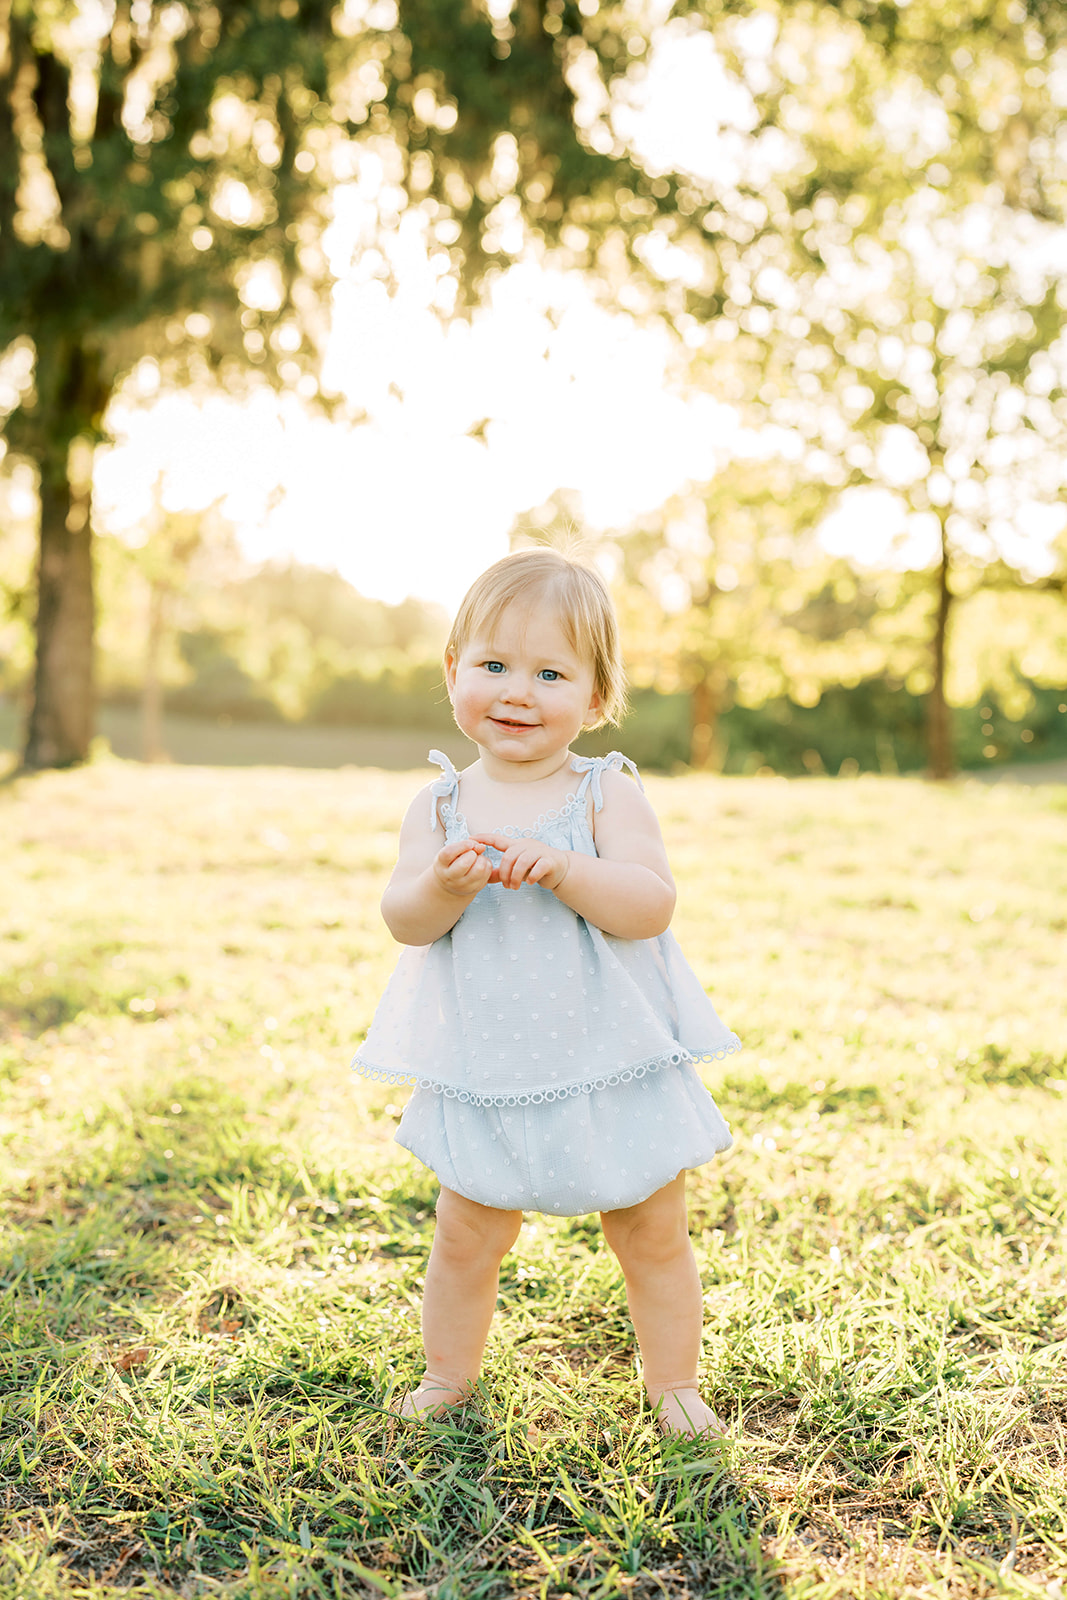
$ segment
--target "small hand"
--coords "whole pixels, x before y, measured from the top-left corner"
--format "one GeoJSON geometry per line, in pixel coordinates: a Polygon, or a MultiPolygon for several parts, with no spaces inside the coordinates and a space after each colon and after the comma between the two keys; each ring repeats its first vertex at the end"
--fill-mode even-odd
{"type": "Polygon", "coordinates": [[[554,891],[560,887],[569,869],[569,852],[554,848],[537,839],[513,839],[505,834],[474,835],[471,842],[483,846],[490,846],[502,852],[502,859],[492,871],[488,882],[498,882],[508,889],[519,889],[524,882],[537,884],[554,891]]]}
{"type": "Polygon", "coordinates": [[[465,898],[473,897],[491,880],[492,864],[485,853],[485,843],[478,840],[453,840],[441,848],[434,860],[433,868],[438,884],[449,893],[465,898]]]}

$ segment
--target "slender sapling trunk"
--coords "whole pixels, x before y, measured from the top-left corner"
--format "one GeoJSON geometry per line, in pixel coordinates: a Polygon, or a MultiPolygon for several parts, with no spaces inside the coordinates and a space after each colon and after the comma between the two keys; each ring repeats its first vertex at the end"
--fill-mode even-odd
{"type": "Polygon", "coordinates": [[[956,766],[951,714],[945,695],[948,627],[953,596],[950,586],[951,552],[946,529],[946,517],[944,511],[940,512],[941,558],[938,570],[937,610],[932,645],[933,667],[933,684],[928,698],[927,729],[930,778],[936,781],[945,781],[955,776],[956,766]]]}

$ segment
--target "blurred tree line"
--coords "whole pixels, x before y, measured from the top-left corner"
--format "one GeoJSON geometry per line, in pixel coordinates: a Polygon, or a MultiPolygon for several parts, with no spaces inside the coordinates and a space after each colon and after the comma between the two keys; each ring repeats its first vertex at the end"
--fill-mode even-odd
{"type": "MultiPolygon", "coordinates": [[[[144,758],[167,759],[164,711],[227,726],[246,723],[416,729],[431,742],[453,728],[440,662],[450,619],[442,607],[412,599],[394,606],[364,598],[338,574],[288,561],[250,567],[222,519],[170,515],[138,549],[110,537],[99,542],[98,691],[107,703],[140,706],[144,758]]],[[[617,541],[586,541],[587,554],[615,567],[632,684],[625,726],[583,736],[581,750],[600,754],[620,744],[644,767],[670,771],[704,763],[726,772],[803,774],[916,771],[926,766],[925,696],[908,683],[909,670],[923,659],[922,603],[928,580],[920,573],[868,574],[865,582],[840,558],[825,558],[786,627],[781,616],[782,575],[772,573],[763,591],[742,571],[722,572],[724,608],[715,630],[717,680],[713,751],[705,700],[693,687],[706,677],[706,631],[694,630],[688,611],[656,611],[650,602],[658,575],[628,584],[624,567],[659,557],[664,545],[637,532],[617,541]],[[821,638],[837,655],[812,677],[810,651],[821,638]]],[[[1003,639],[1015,640],[1015,668],[983,685],[981,696],[953,711],[960,763],[965,767],[1067,757],[1067,699],[1062,688],[1028,680],[1017,670],[1018,658],[1032,659],[1034,640],[1030,600],[994,594],[995,615],[975,618],[977,650],[982,634],[1001,639],[998,660],[1011,662],[1003,639]]],[[[28,690],[32,635],[25,623],[10,622],[0,645],[0,693],[20,701],[28,690]]],[[[559,521],[536,530],[534,538],[572,540],[575,524],[565,510],[559,521]]]]}
{"type": "MultiPolygon", "coordinates": [[[[1067,679],[1064,521],[1067,368],[1062,107],[1067,101],[1067,10],[1045,0],[833,0],[701,1],[657,28],[625,0],[537,0],[512,7],[397,0],[119,0],[113,9],[12,0],[0,58],[0,391],[15,494],[29,472],[40,512],[36,599],[9,583],[11,612],[35,618],[36,650],[25,759],[31,767],[80,759],[91,737],[93,693],[92,466],[110,400],[147,351],[166,383],[275,384],[323,405],[318,366],[329,326],[325,230],[332,190],[373,146],[391,177],[379,197],[377,260],[387,285],[402,216],[416,214],[440,264],[442,316],[530,251],[594,275],[607,297],[636,317],[663,319],[678,336],[678,379],[732,404],[759,445],[723,460],[714,483],[599,551],[620,592],[638,685],[687,709],[678,745],[693,766],[733,764],[745,718],[806,728],[853,705],[882,766],[901,765],[919,705],[928,771],[949,776],[971,725],[951,708],[973,706],[987,751],[998,752],[998,716],[1040,723],[1067,679]],[[703,173],[676,170],[632,149],[625,118],[662,39],[713,43],[722,103],[716,158],[703,173]],[[819,527],[863,524],[875,495],[915,554],[872,572],[831,556],[819,527]]],[[[203,626],[180,647],[190,683],[237,668],[283,715],[338,704],[363,672],[332,623],[310,629],[230,591],[260,620],[238,647],[231,621],[203,626]]],[[[144,675],[149,719],[159,711],[172,565],[195,557],[196,529],[157,527],[144,675]]],[[[383,673],[409,670],[381,664],[354,693],[369,708],[383,673]]]]}

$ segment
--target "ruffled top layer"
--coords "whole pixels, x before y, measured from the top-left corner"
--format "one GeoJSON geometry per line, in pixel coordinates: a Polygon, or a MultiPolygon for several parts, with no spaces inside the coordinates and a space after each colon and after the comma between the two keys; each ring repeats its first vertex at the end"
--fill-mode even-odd
{"type": "MultiPolygon", "coordinates": [[[[648,940],[625,940],[606,935],[537,884],[512,891],[492,883],[479,892],[451,930],[429,946],[405,948],[352,1067],[367,1078],[412,1083],[467,1104],[505,1106],[546,1103],[622,1083],[683,1062],[720,1058],[741,1048],[739,1039],[722,1022],[670,932],[648,940]]],[[[573,757],[572,770],[583,775],[577,790],[530,829],[495,828],[514,837],[537,837],[559,848],[597,855],[587,813],[603,806],[602,773],[634,765],[617,751],[602,758],[573,757]]],[[[431,788],[432,827],[442,823],[448,841],[469,835],[459,804],[459,777],[446,755],[429,752],[444,774],[431,788]]]]}

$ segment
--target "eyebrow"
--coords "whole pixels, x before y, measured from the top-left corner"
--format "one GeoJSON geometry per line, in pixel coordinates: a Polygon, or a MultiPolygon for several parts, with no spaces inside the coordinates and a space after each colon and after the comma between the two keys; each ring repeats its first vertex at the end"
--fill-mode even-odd
{"type": "MultiPolygon", "coordinates": [[[[507,659],[510,652],[476,640],[471,651],[479,660],[498,659],[503,661],[507,659]]],[[[538,671],[550,666],[556,669],[565,666],[573,667],[580,664],[579,659],[576,654],[571,656],[532,658],[539,661],[538,671]]]]}

